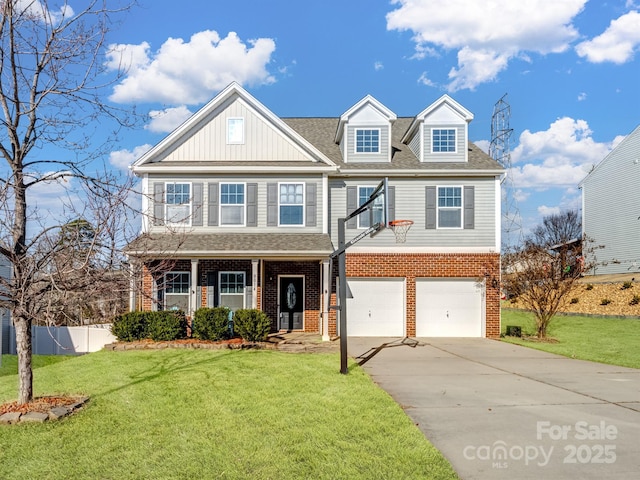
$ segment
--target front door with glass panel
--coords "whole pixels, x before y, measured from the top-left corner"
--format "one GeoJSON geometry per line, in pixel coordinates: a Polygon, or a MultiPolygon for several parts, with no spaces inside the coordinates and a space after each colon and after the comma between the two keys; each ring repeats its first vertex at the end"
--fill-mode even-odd
{"type": "Polygon", "coordinates": [[[303,277],[280,277],[279,282],[279,296],[280,326],[280,330],[303,330],[304,297],[303,287],[304,287],[303,277]]]}

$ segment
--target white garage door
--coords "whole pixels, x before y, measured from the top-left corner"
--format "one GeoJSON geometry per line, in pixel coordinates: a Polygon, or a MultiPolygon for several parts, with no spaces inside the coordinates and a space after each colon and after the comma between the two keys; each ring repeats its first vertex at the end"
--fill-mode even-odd
{"type": "Polygon", "coordinates": [[[483,284],[472,279],[453,279],[449,280],[435,279],[416,279],[416,337],[483,337],[483,310],[482,306],[483,292],[483,284]]]}
{"type": "Polygon", "coordinates": [[[404,306],[405,290],[405,278],[384,278],[380,279],[360,278],[348,278],[347,282],[353,298],[347,298],[347,336],[386,336],[399,337],[404,336],[405,312],[404,306]]]}

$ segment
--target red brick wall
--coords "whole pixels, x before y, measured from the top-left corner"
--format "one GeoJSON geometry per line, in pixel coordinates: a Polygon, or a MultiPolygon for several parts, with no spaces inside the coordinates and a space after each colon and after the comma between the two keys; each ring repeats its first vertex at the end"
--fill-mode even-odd
{"type": "MultiPolygon", "coordinates": [[[[406,277],[406,312],[407,336],[415,336],[416,332],[416,286],[415,279],[423,277],[436,278],[486,278],[486,337],[491,338],[498,338],[500,334],[500,254],[371,254],[347,253],[346,257],[347,267],[347,277],[406,277]]],[[[331,315],[332,319],[330,326],[330,334],[336,334],[335,315],[331,315]]],[[[335,267],[334,273],[338,271],[335,267]]]]}

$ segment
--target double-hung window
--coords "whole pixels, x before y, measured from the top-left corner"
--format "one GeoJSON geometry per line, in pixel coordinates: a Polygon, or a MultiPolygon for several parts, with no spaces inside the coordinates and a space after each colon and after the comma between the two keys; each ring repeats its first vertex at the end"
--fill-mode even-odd
{"type": "Polygon", "coordinates": [[[437,202],[438,207],[437,211],[438,217],[438,228],[462,228],[462,187],[458,186],[448,186],[446,187],[438,187],[438,198],[437,202]]]}
{"type": "Polygon", "coordinates": [[[220,183],[220,225],[228,225],[245,226],[245,183],[220,183]]]}
{"type": "Polygon", "coordinates": [[[456,153],[456,129],[432,129],[432,152],[435,153],[456,153]]]}
{"type": "Polygon", "coordinates": [[[181,310],[185,312],[189,312],[190,272],[167,272],[164,277],[164,286],[163,284],[164,297],[162,305],[165,310],[181,310]]]}
{"type": "Polygon", "coordinates": [[[191,183],[165,183],[165,217],[168,224],[177,225],[189,225],[191,214],[191,183]]]}
{"type": "MultiPolygon", "coordinates": [[[[371,221],[373,216],[373,225],[382,221],[383,205],[383,200],[382,196],[378,196],[374,201],[372,205],[370,205],[371,211],[367,210],[359,215],[358,216],[358,228],[367,228],[371,226],[371,221]]],[[[377,187],[371,186],[358,186],[358,207],[362,206],[369,198],[375,189],[377,187]]]]}
{"type": "Polygon", "coordinates": [[[281,183],[279,186],[279,225],[304,225],[304,183],[281,183]]]}
{"type": "Polygon", "coordinates": [[[234,311],[245,307],[245,272],[220,272],[219,285],[219,305],[227,307],[234,311]]]}
{"type": "Polygon", "coordinates": [[[355,133],[356,139],[355,149],[356,153],[380,153],[380,129],[356,129],[355,133]]]}

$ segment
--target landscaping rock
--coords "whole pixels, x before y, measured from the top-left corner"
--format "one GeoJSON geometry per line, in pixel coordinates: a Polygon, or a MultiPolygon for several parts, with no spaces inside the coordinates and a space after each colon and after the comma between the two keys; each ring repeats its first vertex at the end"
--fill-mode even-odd
{"type": "Polygon", "coordinates": [[[28,412],[20,417],[20,422],[24,422],[43,423],[49,419],[49,414],[45,413],[37,412],[28,412]]]}
{"type": "Polygon", "coordinates": [[[9,412],[0,416],[0,424],[12,424],[17,423],[20,421],[21,413],[17,412],[9,412]]]}
{"type": "Polygon", "coordinates": [[[58,420],[68,415],[72,412],[72,409],[63,406],[61,407],[55,407],[50,410],[48,415],[50,420],[58,420]]]}

